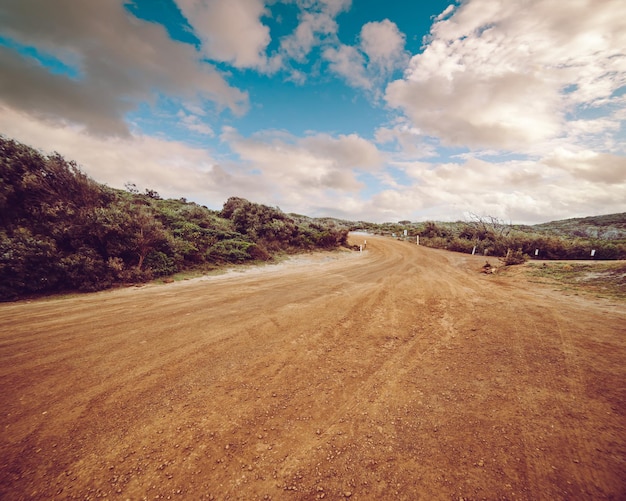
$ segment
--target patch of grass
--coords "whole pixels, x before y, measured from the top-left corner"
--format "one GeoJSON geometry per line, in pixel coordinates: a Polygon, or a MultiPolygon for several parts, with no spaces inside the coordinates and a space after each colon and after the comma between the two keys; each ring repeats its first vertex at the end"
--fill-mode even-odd
{"type": "Polygon", "coordinates": [[[626,262],[621,261],[614,263],[604,263],[556,262],[532,263],[527,266],[527,273],[532,277],[537,278],[539,283],[546,283],[559,286],[566,289],[588,292],[603,297],[626,299],[626,262]]]}

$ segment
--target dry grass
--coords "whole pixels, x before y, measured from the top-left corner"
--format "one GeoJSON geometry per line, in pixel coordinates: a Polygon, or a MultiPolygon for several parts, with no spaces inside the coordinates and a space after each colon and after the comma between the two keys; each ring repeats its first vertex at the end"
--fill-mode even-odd
{"type": "Polygon", "coordinates": [[[558,262],[528,263],[526,272],[538,282],[559,286],[561,289],[581,291],[603,297],[626,299],[626,261],[606,262],[570,262],[556,261],[558,262]]]}

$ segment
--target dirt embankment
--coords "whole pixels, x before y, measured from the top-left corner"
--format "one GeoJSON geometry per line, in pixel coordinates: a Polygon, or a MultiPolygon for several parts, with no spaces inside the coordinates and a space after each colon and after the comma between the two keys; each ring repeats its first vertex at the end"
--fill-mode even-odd
{"type": "Polygon", "coordinates": [[[626,499],[626,310],[623,302],[564,295],[522,278],[479,274],[484,260],[369,236],[366,252],[343,258],[308,260],[300,266],[267,267],[260,271],[164,285],[125,289],[69,298],[0,305],[0,498],[5,499],[427,499],[626,499]]]}

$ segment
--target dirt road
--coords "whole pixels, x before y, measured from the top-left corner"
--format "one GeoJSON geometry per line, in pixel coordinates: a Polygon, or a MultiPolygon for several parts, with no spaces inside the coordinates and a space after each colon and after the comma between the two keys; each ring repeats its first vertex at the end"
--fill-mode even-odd
{"type": "Polygon", "coordinates": [[[626,309],[622,303],[556,292],[518,277],[479,274],[484,259],[429,249],[387,239],[368,237],[366,252],[304,260],[299,263],[171,284],[123,289],[75,297],[0,305],[0,499],[368,499],[445,500],[626,499],[626,309]]]}

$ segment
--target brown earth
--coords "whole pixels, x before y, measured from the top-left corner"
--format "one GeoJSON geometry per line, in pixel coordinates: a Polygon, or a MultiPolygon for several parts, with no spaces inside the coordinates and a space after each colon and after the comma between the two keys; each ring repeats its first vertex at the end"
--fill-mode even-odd
{"type": "Polygon", "coordinates": [[[528,281],[521,275],[481,275],[482,258],[438,251],[388,239],[354,236],[355,242],[369,241],[364,253],[322,254],[242,273],[71,297],[0,305],[0,498],[4,499],[380,499],[433,500],[516,499],[626,499],[626,309],[623,302],[568,295],[528,281]]]}

